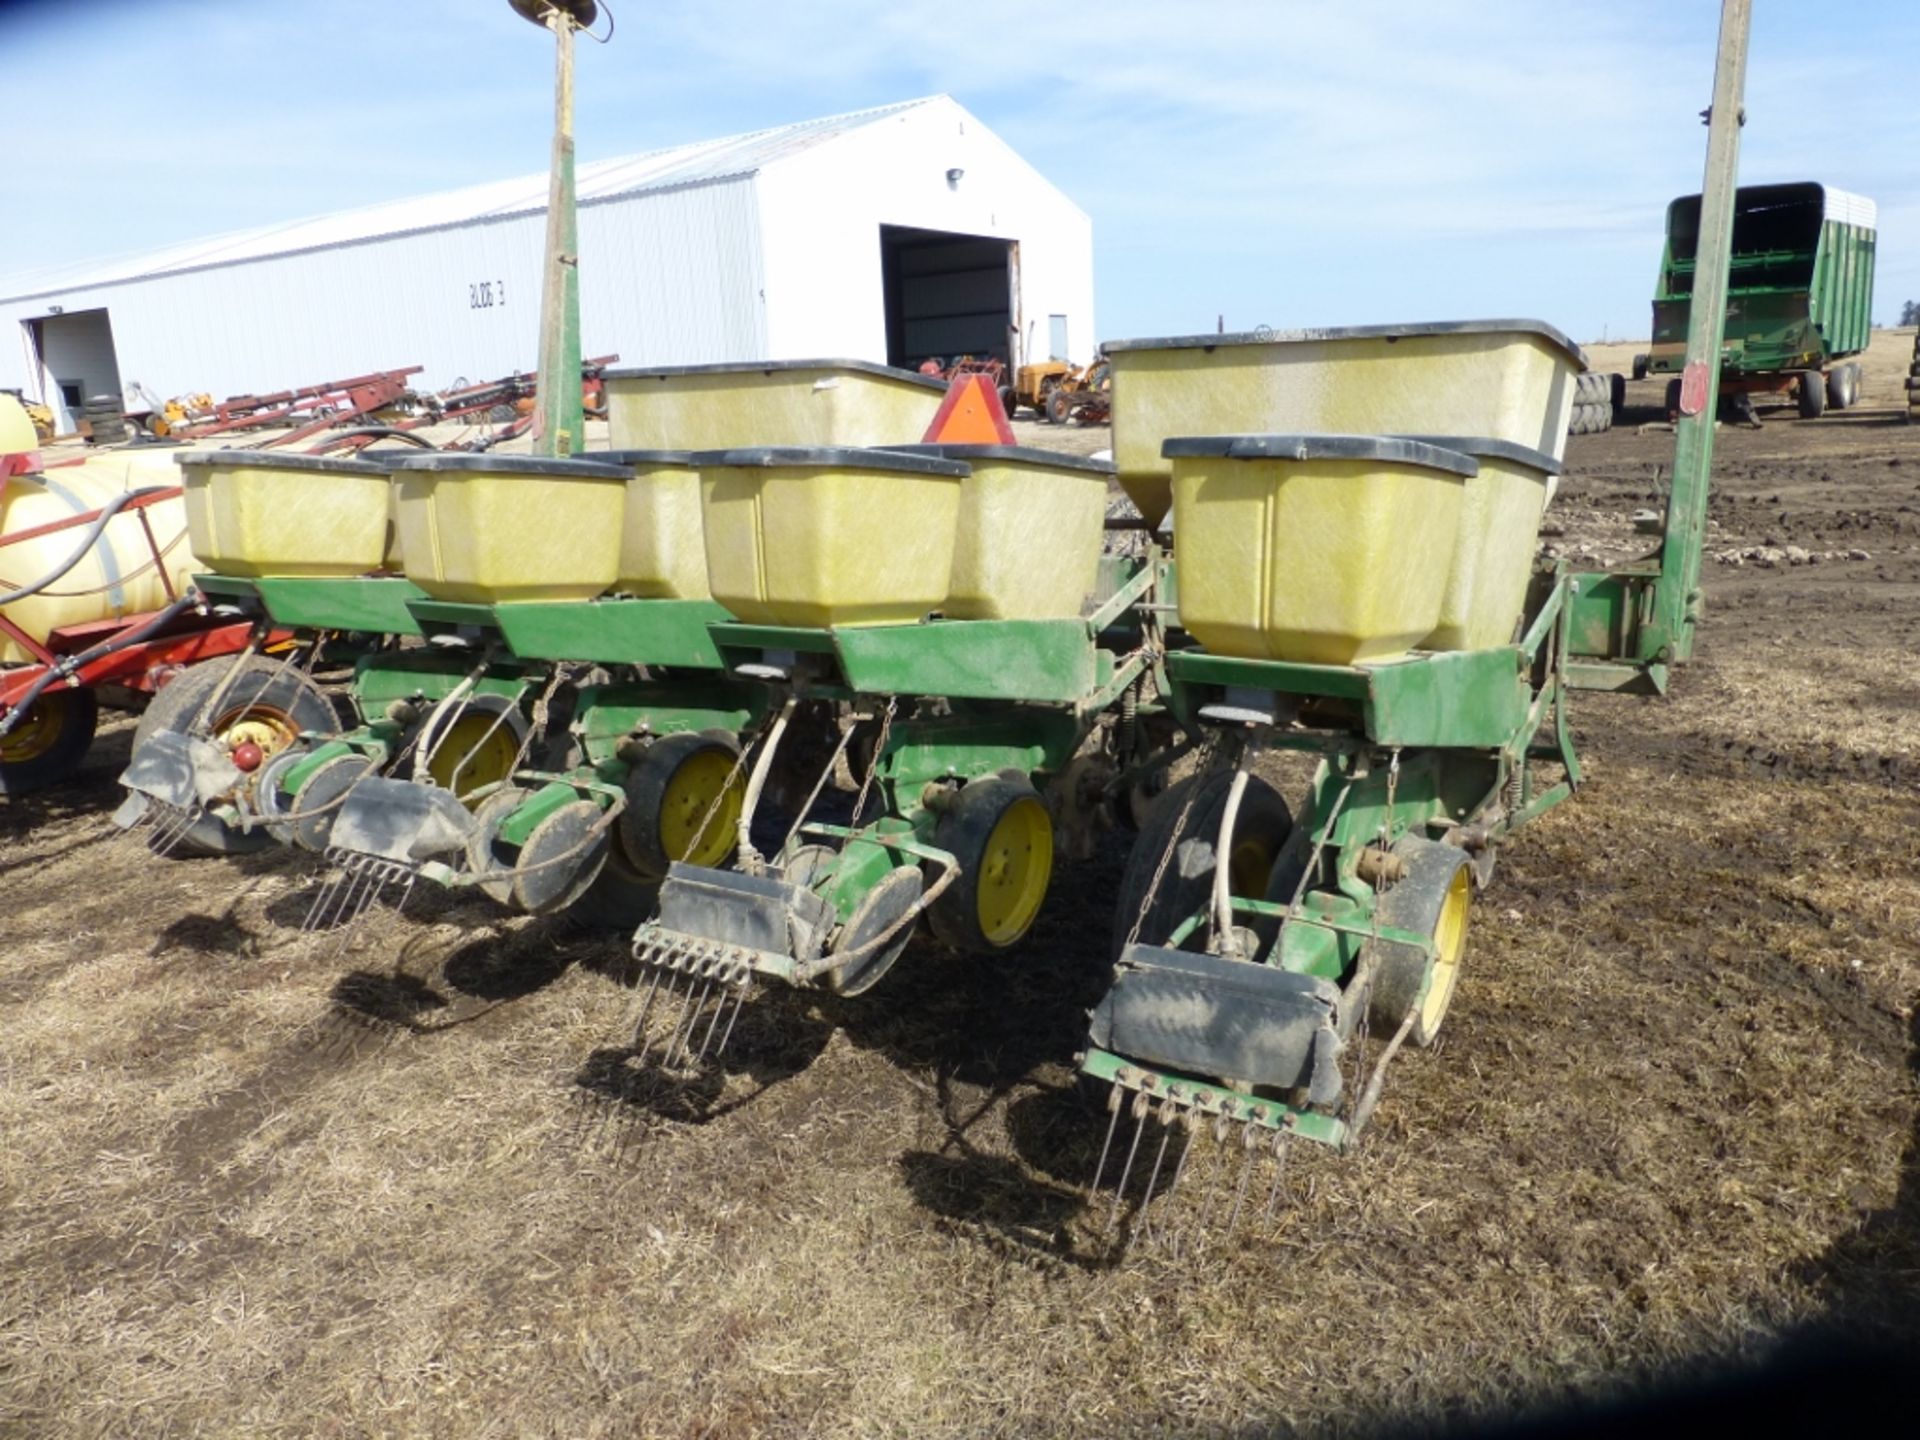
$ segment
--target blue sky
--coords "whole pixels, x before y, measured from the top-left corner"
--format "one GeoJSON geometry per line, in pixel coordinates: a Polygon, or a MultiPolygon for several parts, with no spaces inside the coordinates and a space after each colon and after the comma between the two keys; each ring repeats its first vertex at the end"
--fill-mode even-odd
{"type": "MultiPolygon", "coordinates": [[[[1105,0],[1094,6],[910,0],[615,0],[612,43],[581,46],[577,125],[581,158],[601,158],[943,91],[954,94],[1093,216],[1102,337],[1232,328],[1535,314],[1583,340],[1644,336],[1665,201],[1699,186],[1718,6],[1711,0],[1474,0],[1474,4],[1403,0],[1105,0]]],[[[10,112],[8,223],[0,227],[0,273],[148,247],[544,169],[550,128],[551,45],[499,0],[17,0],[0,4],[0,75],[10,112]]],[[[1742,180],[1817,179],[1876,198],[1882,209],[1877,319],[1920,292],[1920,20],[1904,0],[1757,0],[1742,180]]]]}

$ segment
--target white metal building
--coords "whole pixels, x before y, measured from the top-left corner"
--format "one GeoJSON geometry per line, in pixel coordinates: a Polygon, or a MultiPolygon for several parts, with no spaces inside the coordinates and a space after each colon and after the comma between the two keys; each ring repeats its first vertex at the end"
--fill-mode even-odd
{"type": "MultiPolygon", "coordinates": [[[[836,356],[912,365],[929,356],[996,354],[1006,359],[1087,358],[1095,345],[1090,221],[1086,215],[952,98],[940,96],[579,167],[578,178],[583,347],[587,356],[618,354],[623,366],[836,356]]],[[[143,387],[150,395],[259,393],[421,364],[416,386],[433,389],[532,369],[535,358],[548,177],[540,175],[223,236],[144,255],[0,278],[0,341],[0,383],[72,412],[83,398],[143,387]]]]}

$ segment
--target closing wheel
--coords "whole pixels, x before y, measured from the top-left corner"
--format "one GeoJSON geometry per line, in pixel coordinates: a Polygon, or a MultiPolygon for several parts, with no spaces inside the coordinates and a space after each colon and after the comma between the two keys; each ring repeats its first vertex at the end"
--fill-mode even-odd
{"type": "Polygon", "coordinates": [[[523,788],[508,786],[488,796],[473,811],[474,825],[467,842],[466,857],[469,871],[478,878],[478,887],[490,898],[503,905],[512,905],[512,879],[500,873],[512,867],[515,855],[511,848],[496,844],[497,831],[510,814],[530,797],[531,792],[523,788]]]}
{"type": "Polygon", "coordinates": [[[1006,950],[1024,937],[1036,919],[1046,897],[1053,864],[1052,817],[1030,782],[997,776],[968,783],[959,791],[935,828],[934,844],[956,856],[961,872],[927,912],[934,933],[951,948],[978,953],[1006,950]]]}
{"type": "MultiPolygon", "coordinates": [[[[234,661],[219,658],[194,664],[155,694],[134,731],[133,750],[137,753],[143,741],[162,731],[208,736],[229,752],[248,742],[259,748],[262,764],[294,744],[304,731],[330,735],[338,730],[338,719],[329,699],[310,678],[276,659],[249,655],[221,694],[218,714],[204,713],[233,670],[234,661]]],[[[213,814],[201,814],[183,834],[180,850],[208,854],[255,853],[273,842],[265,828],[242,829],[225,823],[213,814]]]]}
{"type": "Polygon", "coordinates": [[[1465,948],[1472,898],[1471,859],[1462,849],[1411,835],[1395,846],[1395,854],[1407,863],[1407,872],[1382,896],[1377,909],[1379,924],[1432,938],[1436,950],[1431,961],[1416,947],[1382,941],[1368,1017],[1376,1034],[1384,1038],[1397,1030],[1411,1009],[1416,1015],[1408,1038],[1423,1049],[1435,1042],[1456,989],[1465,948]]]}
{"type": "Polygon", "coordinates": [[[453,792],[463,803],[475,791],[510,778],[528,725],[516,704],[505,696],[479,696],[462,704],[451,719],[437,729],[427,767],[436,784],[453,792]]]}
{"type": "MultiPolygon", "coordinates": [[[[1139,940],[1163,945],[1177,926],[1206,907],[1212,895],[1220,821],[1233,779],[1233,772],[1221,770],[1186,778],[1166,790],[1154,802],[1129,855],[1115,914],[1113,946],[1116,959],[1139,921],[1139,940]],[[1172,852],[1157,889],[1149,895],[1155,873],[1170,848],[1172,852]]],[[[1266,894],[1269,877],[1293,827],[1290,809],[1266,781],[1250,776],[1237,817],[1229,868],[1230,891],[1236,896],[1258,900],[1266,894]]]]}
{"type": "Polygon", "coordinates": [[[288,772],[309,758],[307,752],[301,747],[292,747],[271,758],[260,769],[254,785],[254,808],[256,813],[267,820],[266,831],[283,846],[295,843],[292,823],[285,818],[292,807],[292,801],[283,791],[283,783],[288,772]]]}
{"type": "Polygon", "coordinates": [[[96,731],[98,711],[96,698],[92,689],[52,687],[43,692],[16,726],[0,742],[0,795],[20,795],[64,779],[79,769],[96,731]]]}
{"type": "MultiPolygon", "coordinates": [[[[840,931],[831,949],[834,954],[848,954],[875,940],[902,918],[918,901],[925,887],[922,872],[914,865],[896,867],[868,891],[840,931]]],[[[843,996],[856,996],[869,990],[890,970],[912,936],[913,924],[906,924],[895,937],[872,952],[824,974],[826,987],[843,996]]]]}
{"type": "Polygon", "coordinates": [[[590,800],[575,800],[559,807],[533,827],[514,860],[520,872],[512,877],[511,903],[528,914],[541,915],[565,909],[584,894],[600,874],[608,852],[608,829],[600,825],[602,811],[590,800]]]}
{"type": "Polygon", "coordinates": [[[362,754],[340,755],[320,765],[290,798],[275,802],[294,817],[284,827],[294,844],[313,853],[322,853],[328,848],[332,829],[342,807],[342,799],[350,787],[372,768],[372,761],[362,754]]]}
{"type": "Polygon", "coordinates": [[[721,730],[669,735],[654,743],[629,773],[625,782],[626,807],[617,823],[619,840],[630,866],[641,875],[664,876],[672,862],[718,868],[732,852],[745,792],[745,776],[738,772],[739,745],[735,737],[721,730]]]}

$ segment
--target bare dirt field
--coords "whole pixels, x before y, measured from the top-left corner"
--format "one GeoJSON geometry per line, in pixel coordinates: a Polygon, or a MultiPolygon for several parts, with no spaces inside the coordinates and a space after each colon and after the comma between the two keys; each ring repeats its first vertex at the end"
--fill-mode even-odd
{"type": "MultiPolygon", "coordinates": [[[[110,728],[79,781],[0,810],[0,1436],[1103,1435],[1372,1428],[1400,1420],[1480,1416],[1754,1353],[1811,1321],[1920,1342],[1920,1029],[1920,434],[1894,412],[1912,332],[1877,335],[1861,410],[1720,429],[1701,651],[1666,701],[1580,696],[1575,727],[1590,779],[1577,797],[1517,837],[1476,909],[1467,974],[1438,1048],[1401,1058],[1361,1153],[1298,1155],[1279,1215],[1196,1261],[1139,1252],[1118,1265],[1087,1246],[1077,1204],[1103,1132],[1071,1069],[1110,960],[1103,943],[1125,853],[1118,840],[1064,872],[1031,940],[1001,961],[961,960],[918,940],[887,982],[859,1001],[776,993],[749,1004],[722,1089],[689,1107],[650,1107],[604,1083],[630,1013],[621,939],[449,899],[378,917],[348,942],[296,935],[316,874],[298,858],[154,860],[109,827],[132,722],[110,728]]],[[[1564,555],[1614,558],[1646,544],[1630,517],[1660,504],[1672,447],[1654,382],[1632,386],[1626,426],[1573,441],[1544,542],[1564,555]]],[[[1595,365],[1625,371],[1631,347],[1609,347],[1595,365]]]]}

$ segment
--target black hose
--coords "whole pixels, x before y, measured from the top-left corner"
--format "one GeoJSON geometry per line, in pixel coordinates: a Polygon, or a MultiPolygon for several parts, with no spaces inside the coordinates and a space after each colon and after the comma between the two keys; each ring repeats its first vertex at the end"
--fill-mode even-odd
{"type": "Polygon", "coordinates": [[[196,597],[186,594],[136,628],[75,655],[62,658],[47,668],[5,715],[0,715],[0,738],[4,738],[22,721],[42,694],[54,684],[99,659],[143,642],[155,632],[197,603],[196,597]]]}
{"type": "Polygon", "coordinates": [[[369,425],[336,432],[321,443],[310,448],[308,453],[319,454],[329,453],[351,440],[363,437],[374,440],[388,439],[398,441],[428,450],[436,448],[432,442],[412,432],[385,425],[369,425]]]}
{"type": "Polygon", "coordinates": [[[94,521],[89,525],[82,541],[66,561],[54,570],[28,585],[14,590],[0,593],[0,607],[31,596],[52,585],[77,566],[98,540],[106,525],[118,512],[137,498],[164,493],[176,487],[154,486],[123,493],[104,506],[94,521]]]}

